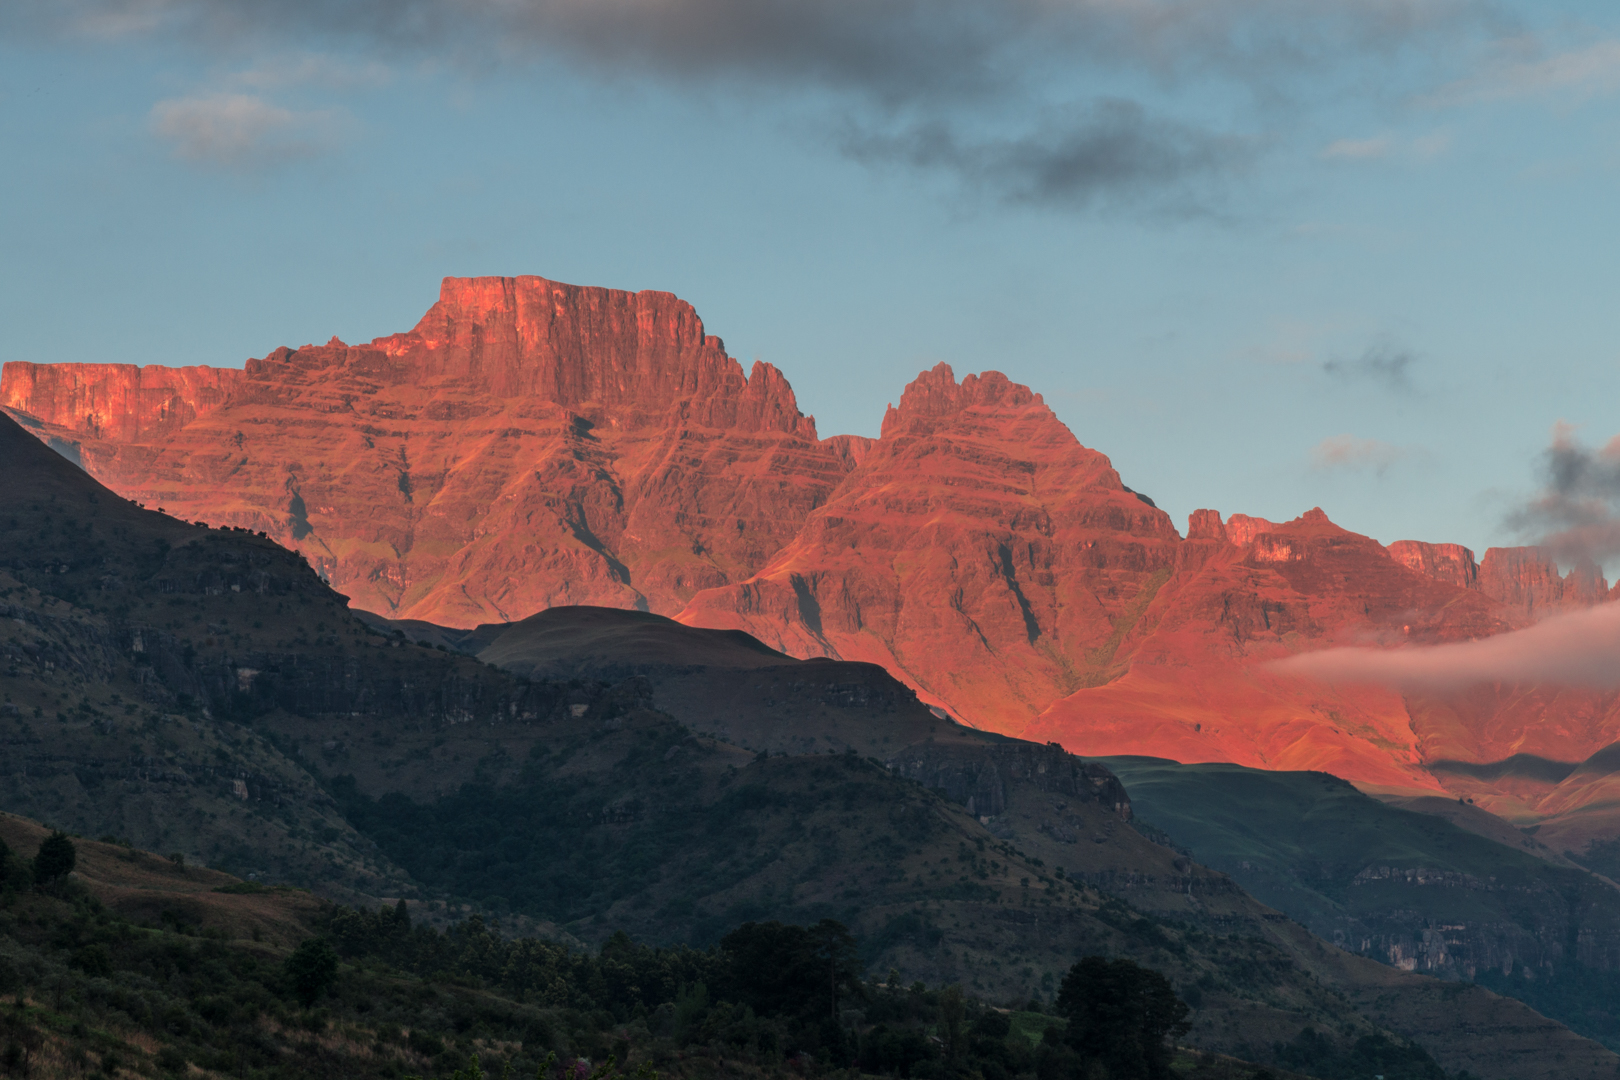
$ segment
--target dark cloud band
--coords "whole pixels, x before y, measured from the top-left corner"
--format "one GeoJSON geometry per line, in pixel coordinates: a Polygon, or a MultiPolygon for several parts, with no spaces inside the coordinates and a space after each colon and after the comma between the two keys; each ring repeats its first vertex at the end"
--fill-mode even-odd
{"type": "Polygon", "coordinates": [[[765,89],[832,93],[835,113],[860,117],[842,147],[858,159],[945,171],[1008,202],[1063,208],[1090,206],[1102,198],[1146,192],[1156,205],[1198,209],[1208,179],[1241,169],[1260,144],[1201,124],[1153,115],[1118,91],[1123,84],[1163,96],[1188,83],[1219,84],[1275,106],[1286,84],[1317,87],[1328,69],[1369,52],[1396,56],[1408,44],[1449,34],[1470,23],[1478,0],[1062,0],[56,0],[52,5],[0,5],[0,30],[190,41],[208,45],[211,55],[278,47],[354,49],[373,54],[448,57],[471,68],[515,66],[561,60],[619,77],[713,84],[744,82],[765,89]]]}
{"type": "Polygon", "coordinates": [[[1172,0],[1123,4],[1113,0],[57,0],[49,5],[6,5],[0,25],[103,36],[162,35],[211,41],[317,38],[433,52],[465,47],[510,59],[546,49],[625,69],[698,77],[741,74],[771,82],[813,83],[909,101],[938,94],[993,94],[1074,63],[1176,79],[1215,69],[1240,80],[1263,80],[1284,69],[1319,75],[1322,61],[1370,52],[1394,53],[1415,40],[1473,22],[1476,0],[1172,0]]]}
{"type": "Polygon", "coordinates": [[[1256,140],[1216,133],[1150,116],[1138,103],[1110,98],[1088,106],[1054,111],[1038,129],[1019,136],[971,136],[960,133],[945,119],[882,132],[851,128],[843,139],[843,151],[858,160],[948,170],[971,188],[987,192],[1007,203],[1082,209],[1100,200],[1129,200],[1148,190],[1161,207],[1193,212],[1203,207],[1207,183],[1217,176],[1248,164],[1259,148],[1256,140]]]}

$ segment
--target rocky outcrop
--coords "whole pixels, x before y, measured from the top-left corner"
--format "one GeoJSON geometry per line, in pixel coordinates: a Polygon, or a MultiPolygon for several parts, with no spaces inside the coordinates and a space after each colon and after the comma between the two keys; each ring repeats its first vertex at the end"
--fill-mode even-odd
{"type": "MultiPolygon", "coordinates": [[[[1516,970],[1532,972],[1532,978],[1564,974],[1577,965],[1596,971],[1614,971],[1620,964],[1620,926],[1615,925],[1608,889],[1594,879],[1573,875],[1547,882],[1515,879],[1512,884],[1450,870],[1369,865],[1356,874],[1349,887],[1377,891],[1376,914],[1342,915],[1309,920],[1313,930],[1342,948],[1370,956],[1401,969],[1452,979],[1472,980],[1489,970],[1508,975],[1516,970]],[[1514,913],[1514,919],[1495,909],[1488,915],[1438,920],[1420,914],[1435,907],[1435,898],[1421,894],[1436,890],[1497,894],[1494,899],[1514,913]]],[[[1453,901],[1454,910],[1468,911],[1468,900],[1453,901]]]]}
{"type": "Polygon", "coordinates": [[[1406,540],[1392,543],[1387,550],[1392,558],[1414,571],[1441,582],[1461,588],[1478,588],[1479,568],[1470,549],[1456,544],[1436,544],[1406,540]]]}
{"type": "Polygon", "coordinates": [[[1537,547],[1489,548],[1480,564],[1478,577],[1480,591],[1531,618],[1561,608],[1590,605],[1606,598],[1608,586],[1598,567],[1589,563],[1578,565],[1562,576],[1550,554],[1537,547]]]}
{"type": "Polygon", "coordinates": [[[862,436],[850,435],[837,435],[824,440],[824,444],[836,455],[847,471],[852,471],[862,463],[877,440],[862,436]]]}
{"type": "MultiPolygon", "coordinates": [[[[1232,514],[1224,527],[1225,535],[1231,542],[1241,547],[1248,546],[1261,533],[1270,531],[1276,528],[1276,523],[1261,518],[1240,514],[1232,514]]],[[[1220,520],[1217,512],[1209,511],[1216,514],[1216,522],[1220,520]]]]}
{"type": "Polygon", "coordinates": [[[938,791],[984,821],[1005,813],[1008,807],[1008,784],[1025,783],[1040,792],[1098,804],[1125,821],[1131,821],[1131,802],[1122,783],[1104,766],[1075,757],[1056,744],[1042,745],[1008,740],[991,746],[960,742],[936,743],[932,741],[908,747],[888,760],[888,769],[938,791]]]}
{"type": "MultiPolygon", "coordinates": [[[[496,399],[530,399],[582,412],[596,412],[635,427],[676,418],[685,425],[754,433],[775,431],[815,441],[814,421],[800,414],[786,380],[772,366],[757,362],[750,378],[726,353],[721,339],[707,335],[694,309],[670,293],[574,287],[536,277],[445,279],[439,298],[411,332],[375,340],[356,357],[343,356],[343,366],[371,366],[427,386],[456,385],[496,399]]],[[[273,359],[248,363],[249,376],[268,373],[273,359]]]]}
{"type": "Polygon", "coordinates": [[[1229,535],[1218,511],[1210,509],[1199,509],[1192,512],[1189,517],[1187,540],[1215,540],[1229,542],[1229,535]]]}

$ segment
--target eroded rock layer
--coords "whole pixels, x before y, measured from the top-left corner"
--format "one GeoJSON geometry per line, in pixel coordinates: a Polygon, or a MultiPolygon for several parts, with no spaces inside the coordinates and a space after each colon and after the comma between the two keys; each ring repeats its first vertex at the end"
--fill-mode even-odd
{"type": "Polygon", "coordinates": [[[785,543],[864,452],[859,440],[820,441],[779,371],[759,363],[747,377],[688,305],[669,294],[572,287],[535,277],[446,279],[439,300],[412,331],[352,347],[341,342],[273,352],[238,371],[93,365],[5,365],[0,404],[56,447],[71,443],[77,461],[114,490],[179,516],[260,530],[298,550],[363,610],[460,626],[517,618],[557,604],[594,603],[674,612],[699,590],[747,577],[785,543]]]}
{"type": "Polygon", "coordinates": [[[750,580],[699,594],[681,615],[685,623],[741,628],[785,651],[873,661],[902,673],[930,699],[971,721],[1004,730],[1020,728],[1055,698],[1121,674],[1117,655],[1123,636],[1174,571],[1180,540],[1168,516],[1125,488],[1106,457],[1081,445],[1037,395],[994,372],[957,381],[942,364],[914,381],[885,418],[882,437],[828,503],[812,512],[797,537],[750,580]]]}
{"type": "Polygon", "coordinates": [[[301,552],[360,609],[466,629],[572,603],[651,610],[700,626],[741,629],[790,654],[881,663],[935,706],[978,726],[1060,743],[1074,751],[1329,771],[1375,789],[1461,793],[1523,822],[1555,814],[1583,822],[1574,841],[1617,825],[1602,815],[1620,778],[1600,752],[1620,740],[1617,696],[1544,687],[1496,686],[1443,695],[1315,685],[1267,673],[1263,661],[1338,644],[1404,645],[1474,639],[1609,598],[1596,567],[1561,570],[1544,552],[1403,541],[1387,547],[1337,527],[1318,509],[1287,523],[1199,509],[1182,537],[1170,519],[1063,425],[1036,393],[993,371],[958,379],[944,364],[918,376],[884,419],[881,439],[819,436],[779,371],[758,363],[747,376],[687,304],[668,294],[585,288],[528,277],[445,280],[439,300],[412,331],[368,342],[279,349],[241,369],[6,364],[0,406],[118,492],[185,518],[260,530],[301,552]]]}

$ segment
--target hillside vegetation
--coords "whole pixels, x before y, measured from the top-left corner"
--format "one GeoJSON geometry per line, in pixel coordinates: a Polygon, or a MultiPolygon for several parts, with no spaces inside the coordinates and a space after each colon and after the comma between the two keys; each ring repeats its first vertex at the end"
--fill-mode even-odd
{"type": "MultiPolygon", "coordinates": [[[[1056,1007],[999,1010],[958,988],[862,979],[855,940],[835,921],[803,927],[772,922],[735,927],[713,949],[650,948],[616,932],[594,952],[530,938],[508,939],[476,917],[442,931],[413,923],[407,903],[372,911],[333,906],[233,879],[207,890],[212,903],[140,921],[120,909],[127,896],[102,876],[129,876],[114,863],[152,867],[142,876],[153,899],[185,905],[222,876],[118,845],[77,841],[12,817],[1,819],[0,926],[0,992],[14,999],[0,1014],[0,1072],[21,1077],[229,1075],[267,1080],[284,1077],[526,1076],[616,1078],[821,1075],[989,1078],[1078,1076],[1099,1068],[1116,1077],[1242,1080],[1279,1074],[1240,1061],[1176,1049],[1171,1042],[1185,1009],[1159,974],[1126,961],[1076,963],[1056,1007]],[[282,940],[270,940],[258,920],[284,907],[274,926],[308,925],[282,940]]],[[[1328,1067],[1326,1078],[1371,1061],[1399,1080],[1445,1080],[1423,1052],[1374,1036],[1348,1048],[1306,1036],[1280,1052],[1328,1067]]]]}

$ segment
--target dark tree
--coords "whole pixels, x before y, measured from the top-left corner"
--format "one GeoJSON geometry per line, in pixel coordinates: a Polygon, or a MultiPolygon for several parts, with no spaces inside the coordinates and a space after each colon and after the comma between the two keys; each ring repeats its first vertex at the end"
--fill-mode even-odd
{"type": "Polygon", "coordinates": [[[728,961],[729,984],[724,991],[728,998],[748,1004],[760,1015],[835,1019],[840,998],[861,994],[860,969],[854,938],[842,924],[826,918],[810,929],[773,922],[744,924],[721,940],[721,950],[728,961]]]}
{"type": "Polygon", "coordinates": [[[947,1067],[954,1069],[961,1059],[964,1049],[964,1020],[966,1013],[965,997],[959,985],[954,984],[944,988],[939,995],[939,1035],[942,1041],[947,1067]]]}
{"type": "Polygon", "coordinates": [[[46,884],[66,876],[76,866],[76,847],[65,833],[55,832],[42,842],[33,862],[34,877],[39,884],[46,884]]]}
{"type": "Polygon", "coordinates": [[[825,975],[829,999],[830,1017],[837,1020],[841,990],[851,988],[859,994],[861,969],[857,942],[847,927],[833,919],[824,918],[806,932],[813,957],[825,975]]]}
{"type": "Polygon", "coordinates": [[[1185,1020],[1189,1008],[1176,996],[1170,983],[1160,974],[1126,959],[1108,960],[1093,956],[1077,962],[1063,980],[1057,1000],[1058,1011],[1069,1020],[1064,1040],[1086,1061],[1102,1062],[1112,1080],[1164,1080],[1169,1077],[1170,1048],[1165,1040],[1190,1029],[1185,1020]]]}
{"type": "Polygon", "coordinates": [[[307,1008],[313,1005],[336,979],[338,955],[324,938],[312,938],[303,942],[285,961],[283,970],[286,983],[295,998],[307,1008]]]}

